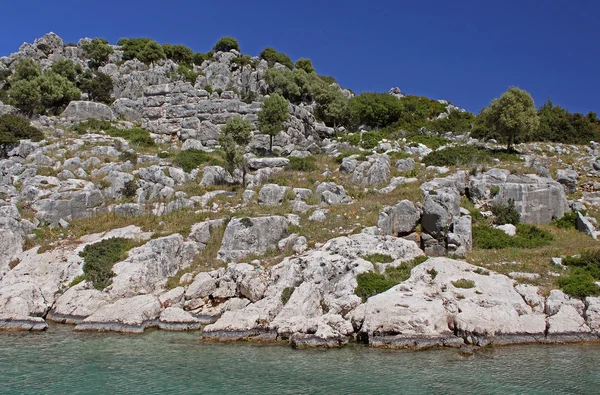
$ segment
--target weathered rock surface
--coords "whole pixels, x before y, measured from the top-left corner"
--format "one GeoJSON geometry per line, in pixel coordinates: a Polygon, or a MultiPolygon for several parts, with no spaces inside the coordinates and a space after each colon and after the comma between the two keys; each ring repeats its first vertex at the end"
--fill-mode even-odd
{"type": "Polygon", "coordinates": [[[62,117],[76,121],[84,121],[88,119],[111,120],[116,119],[110,107],[105,104],[87,101],[71,101],[62,114],[62,117]]]}
{"type": "Polygon", "coordinates": [[[120,299],[113,303],[105,305],[88,317],[75,327],[75,331],[94,331],[107,332],[112,331],[130,333],[142,333],[145,328],[156,325],[161,311],[161,307],[157,298],[152,295],[141,295],[128,298],[120,299]]]}
{"type": "Polygon", "coordinates": [[[496,205],[501,204],[507,206],[512,199],[516,209],[520,213],[522,222],[533,224],[548,224],[554,218],[560,218],[569,210],[563,186],[556,181],[530,174],[521,176],[510,174],[509,170],[492,169],[485,173],[471,177],[469,187],[471,196],[474,201],[484,203],[488,201],[496,205]],[[497,187],[497,193],[493,197],[491,191],[492,187],[497,187]]]}
{"type": "Polygon", "coordinates": [[[221,247],[218,253],[218,258],[225,261],[235,261],[251,254],[258,254],[266,252],[270,248],[276,248],[278,241],[286,237],[289,224],[287,218],[280,216],[267,216],[269,217],[239,218],[235,218],[230,221],[226,228],[221,247]]]}
{"type": "Polygon", "coordinates": [[[413,232],[421,220],[421,213],[410,200],[404,200],[393,206],[384,207],[383,211],[379,215],[378,226],[383,235],[405,235],[413,232]]]}

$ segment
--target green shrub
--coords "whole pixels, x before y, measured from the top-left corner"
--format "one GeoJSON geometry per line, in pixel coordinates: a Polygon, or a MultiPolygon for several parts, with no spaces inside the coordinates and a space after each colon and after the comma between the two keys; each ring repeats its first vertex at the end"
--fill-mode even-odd
{"type": "Polygon", "coordinates": [[[349,111],[352,125],[356,127],[360,125],[366,125],[374,128],[387,126],[397,121],[400,117],[404,108],[400,100],[393,96],[386,93],[377,93],[365,92],[349,100],[349,111]]]}
{"type": "Polygon", "coordinates": [[[457,281],[452,281],[453,286],[457,288],[463,289],[467,289],[474,288],[475,284],[474,281],[461,278],[463,279],[455,280],[457,281]]]}
{"type": "Polygon", "coordinates": [[[451,142],[449,140],[438,136],[434,136],[426,135],[418,134],[420,135],[414,135],[408,138],[408,141],[413,143],[422,144],[433,150],[437,150],[440,146],[441,147],[451,142]]]}
{"type": "Polygon", "coordinates": [[[431,153],[422,160],[428,166],[444,166],[467,165],[473,163],[491,163],[494,157],[503,161],[519,161],[518,153],[509,153],[504,150],[490,150],[480,147],[462,145],[458,146],[448,147],[431,153]]]}
{"type": "MultiPolygon", "coordinates": [[[[129,198],[133,198],[136,196],[137,188],[137,184],[135,180],[126,181],[121,191],[121,193],[124,197],[129,198]]],[[[131,162],[134,163],[136,162],[131,162]]]]}
{"type": "Polygon", "coordinates": [[[108,57],[114,52],[113,48],[108,44],[108,41],[102,38],[95,38],[90,41],[86,42],[82,44],[82,48],[88,58],[90,58],[89,66],[94,69],[96,69],[100,66],[102,66],[108,61],[108,57]]]}
{"type": "Polygon", "coordinates": [[[273,48],[267,46],[260,54],[260,58],[266,60],[271,67],[276,63],[278,63],[290,69],[290,70],[294,68],[294,64],[288,55],[277,51],[273,48]]]}
{"type": "Polygon", "coordinates": [[[172,60],[177,63],[191,65],[194,60],[194,54],[192,50],[186,46],[181,44],[174,45],[168,44],[163,44],[162,48],[167,58],[172,60]]]}
{"type": "Polygon", "coordinates": [[[496,218],[496,223],[500,225],[510,224],[517,225],[520,221],[520,214],[515,208],[513,199],[509,199],[507,206],[500,204],[494,205],[490,208],[492,212],[496,218]]]}
{"type": "Polygon", "coordinates": [[[483,224],[473,226],[473,243],[474,247],[484,249],[501,249],[513,247],[516,248],[536,248],[542,246],[548,245],[552,242],[553,238],[551,233],[533,225],[523,224],[516,225],[517,231],[516,236],[509,236],[502,231],[483,224]]]}
{"type": "Polygon", "coordinates": [[[435,271],[435,268],[430,268],[432,269],[427,270],[427,273],[431,276],[432,280],[435,279],[438,273],[436,269],[435,271]]]}
{"type": "Polygon", "coordinates": [[[18,144],[21,139],[29,139],[33,141],[41,141],[44,137],[43,133],[38,129],[30,125],[29,120],[20,116],[12,114],[6,114],[1,116],[0,117],[0,158],[5,157],[10,150],[18,144]]]}
{"type": "Polygon", "coordinates": [[[297,60],[295,64],[295,68],[304,70],[305,72],[310,73],[315,73],[316,71],[312,64],[311,60],[307,58],[301,58],[297,60]]]}
{"type": "Polygon", "coordinates": [[[381,263],[389,263],[394,261],[394,260],[391,256],[384,254],[377,253],[368,255],[363,255],[360,257],[374,264],[381,263]]]}
{"type": "Polygon", "coordinates": [[[138,59],[142,62],[146,64],[152,64],[162,59],[166,59],[166,55],[160,44],[154,41],[149,41],[144,47],[138,54],[138,59]]]}
{"type": "Polygon", "coordinates": [[[135,152],[134,152],[127,151],[120,154],[119,159],[124,162],[125,162],[129,161],[131,164],[135,166],[137,164],[138,156],[135,152]]]}
{"type": "Polygon", "coordinates": [[[150,136],[149,132],[144,129],[136,127],[130,129],[109,128],[105,130],[106,134],[107,134],[113,137],[120,137],[139,147],[151,147],[155,145],[154,140],[150,136]]]}
{"type": "Polygon", "coordinates": [[[410,154],[407,153],[403,151],[394,151],[392,152],[388,152],[387,154],[393,162],[394,161],[404,159],[406,159],[410,157],[410,154]]]}
{"type": "Polygon", "coordinates": [[[281,301],[283,305],[287,304],[287,303],[291,297],[291,296],[295,290],[295,287],[286,287],[282,292],[281,297],[281,301]]]}
{"type": "Polygon", "coordinates": [[[83,92],[88,93],[91,100],[101,102],[107,104],[111,104],[113,100],[111,93],[113,89],[113,80],[109,75],[99,72],[94,72],[87,70],[78,78],[77,85],[83,92]]]}
{"type": "Polygon", "coordinates": [[[194,72],[193,68],[186,64],[182,63],[177,66],[179,67],[178,68],[176,74],[177,74],[181,76],[188,82],[194,85],[199,74],[195,72],[194,72]]]}
{"type": "Polygon", "coordinates": [[[178,152],[176,156],[173,159],[173,164],[174,164],[180,167],[186,172],[188,173],[197,168],[202,164],[206,163],[219,164],[215,163],[215,159],[210,154],[203,151],[197,150],[187,150],[178,152]]]}
{"type": "Polygon", "coordinates": [[[600,280],[600,250],[583,250],[579,256],[567,257],[563,259],[563,264],[569,268],[569,274],[558,280],[558,284],[564,292],[570,295],[582,298],[588,296],[600,296],[600,288],[595,283],[600,280]]]}
{"type": "Polygon", "coordinates": [[[132,240],[123,238],[110,238],[87,246],[79,254],[84,260],[83,269],[85,280],[90,281],[97,290],[102,290],[112,283],[112,279],[115,275],[112,269],[114,264],[123,260],[127,257],[127,252],[136,245],[132,240]]]}
{"type": "Polygon", "coordinates": [[[72,82],[76,82],[78,77],[83,71],[81,64],[76,63],[71,60],[67,59],[62,59],[52,64],[51,68],[52,72],[60,75],[66,78],[72,82]]]}
{"type": "Polygon", "coordinates": [[[427,130],[443,133],[451,132],[455,134],[461,134],[469,132],[472,128],[475,121],[475,117],[471,112],[451,111],[448,117],[441,119],[428,122],[425,126],[427,130]]]}
{"type": "Polygon", "coordinates": [[[199,66],[202,65],[203,62],[210,59],[210,58],[207,54],[199,53],[200,52],[193,54],[193,62],[194,64],[199,66]]]}
{"type": "MultiPolygon", "coordinates": [[[[387,267],[383,274],[371,272],[362,273],[357,276],[357,287],[354,293],[365,301],[370,297],[386,291],[396,285],[410,278],[412,268],[424,262],[428,258],[425,256],[415,258],[411,261],[402,263],[396,267],[387,267]]],[[[381,254],[375,254],[364,257],[382,263],[390,262],[391,257],[381,254]]]]}
{"type": "Polygon", "coordinates": [[[122,48],[120,48],[123,52],[123,60],[127,61],[128,60],[139,59],[140,52],[144,49],[147,44],[153,40],[149,38],[121,38],[117,44],[122,48]]]}
{"type": "Polygon", "coordinates": [[[577,213],[573,212],[569,212],[564,215],[560,218],[552,220],[551,225],[555,226],[562,229],[576,229],[577,217],[577,213]]]}
{"type": "Polygon", "coordinates": [[[93,119],[89,119],[85,121],[73,126],[71,129],[79,134],[84,134],[90,131],[94,131],[107,130],[113,127],[111,121],[93,119]]]}
{"type": "Polygon", "coordinates": [[[239,45],[238,41],[234,38],[225,36],[220,39],[219,39],[212,49],[216,52],[222,51],[223,52],[227,52],[233,49],[240,51],[239,45]]]}
{"type": "Polygon", "coordinates": [[[316,159],[312,156],[304,158],[292,157],[289,158],[290,162],[287,166],[287,169],[297,171],[308,172],[317,171],[316,159]]]}

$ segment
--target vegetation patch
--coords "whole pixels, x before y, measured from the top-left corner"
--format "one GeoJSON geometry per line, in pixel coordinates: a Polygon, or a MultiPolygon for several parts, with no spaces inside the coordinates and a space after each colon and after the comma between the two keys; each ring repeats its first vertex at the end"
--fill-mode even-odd
{"type": "Polygon", "coordinates": [[[412,136],[408,138],[408,142],[418,144],[422,144],[433,150],[437,150],[440,147],[450,143],[450,140],[437,136],[418,134],[412,136]]]}
{"type": "Polygon", "coordinates": [[[127,252],[137,244],[133,240],[122,238],[109,238],[93,244],[87,245],[79,255],[84,259],[83,272],[83,279],[91,282],[96,289],[101,290],[110,285],[115,274],[112,270],[114,264],[127,258],[127,252]]]}
{"type": "Polygon", "coordinates": [[[507,205],[498,204],[491,207],[492,212],[496,218],[497,224],[502,225],[508,224],[517,225],[520,221],[520,214],[515,208],[513,199],[509,199],[509,201],[507,205]]]}
{"type": "Polygon", "coordinates": [[[155,145],[154,140],[150,136],[149,132],[141,128],[134,127],[134,128],[129,129],[109,128],[104,131],[108,134],[113,137],[118,137],[122,138],[139,147],[151,147],[155,145]]]}
{"type": "Polygon", "coordinates": [[[513,247],[516,248],[536,248],[542,246],[548,245],[552,242],[553,238],[552,234],[545,230],[539,228],[533,225],[523,224],[516,225],[517,231],[516,236],[509,236],[501,230],[493,228],[484,224],[473,226],[473,241],[474,247],[484,249],[501,249],[513,247]]]}
{"type": "Polygon", "coordinates": [[[468,146],[463,145],[459,146],[448,147],[431,153],[422,160],[428,166],[451,166],[466,165],[476,163],[491,163],[494,158],[500,159],[502,161],[520,161],[519,157],[517,153],[510,153],[505,150],[490,150],[482,147],[468,146]]]}
{"type": "Polygon", "coordinates": [[[113,127],[111,121],[93,119],[89,119],[85,121],[71,127],[71,129],[79,134],[84,134],[90,131],[94,131],[107,130],[113,127]]]}
{"type": "Polygon", "coordinates": [[[361,259],[362,258],[374,264],[381,263],[389,263],[394,261],[394,259],[390,256],[385,254],[375,253],[376,254],[365,255],[361,255],[361,259]]]}
{"type": "Polygon", "coordinates": [[[563,264],[569,267],[569,274],[559,279],[558,284],[563,291],[568,294],[577,297],[596,296],[600,296],[600,288],[595,283],[600,280],[600,250],[583,250],[579,256],[567,257],[563,259],[563,264]]]}
{"type": "MultiPolygon", "coordinates": [[[[396,267],[387,267],[383,274],[372,272],[361,273],[357,277],[357,287],[354,293],[365,301],[370,297],[386,291],[398,284],[410,278],[412,268],[424,262],[428,258],[423,256],[415,258],[411,261],[402,263],[396,267]]],[[[392,258],[382,254],[375,254],[363,258],[369,258],[375,260],[388,260],[392,258]]]]}
{"type": "Polygon", "coordinates": [[[577,213],[573,212],[569,212],[564,215],[561,218],[555,219],[551,222],[551,225],[555,226],[562,229],[576,229],[577,217],[577,213]]]}
{"type": "Polygon", "coordinates": [[[457,281],[452,281],[452,285],[456,288],[465,289],[475,288],[475,284],[474,281],[461,278],[463,279],[455,280],[457,281]]]}
{"type": "Polygon", "coordinates": [[[197,150],[191,149],[193,150],[180,151],[173,159],[173,164],[174,164],[180,167],[186,172],[190,172],[198,167],[203,164],[211,164],[215,165],[221,163],[211,155],[203,151],[197,150]]]}
{"type": "Polygon", "coordinates": [[[318,170],[316,163],[316,159],[312,156],[304,158],[292,157],[289,158],[290,161],[286,169],[291,170],[305,172],[310,172],[318,170]]]}
{"type": "Polygon", "coordinates": [[[295,287],[286,287],[282,292],[281,297],[281,301],[283,305],[286,305],[294,291],[295,291],[295,287]]]}

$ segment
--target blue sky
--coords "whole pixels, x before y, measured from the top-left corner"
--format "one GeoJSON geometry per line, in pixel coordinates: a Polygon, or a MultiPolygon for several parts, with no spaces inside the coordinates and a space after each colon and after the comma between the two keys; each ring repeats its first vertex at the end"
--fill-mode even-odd
{"type": "Polygon", "coordinates": [[[379,1],[335,0],[313,1],[232,0],[224,1],[105,0],[98,2],[49,0],[7,1],[2,6],[3,17],[0,26],[0,56],[15,52],[23,42],[30,42],[50,31],[59,34],[65,42],[75,42],[82,37],[103,37],[114,43],[121,37],[150,37],[162,43],[182,43],[197,51],[207,52],[221,36],[228,35],[238,38],[243,53],[257,55],[266,45],[288,54],[293,60],[309,56],[320,74],[332,75],[344,86],[356,91],[386,91],[397,85],[405,93],[445,99],[476,113],[510,86],[518,86],[530,92],[539,106],[549,97],[556,103],[577,112],[600,111],[600,79],[598,75],[600,31],[597,18],[600,13],[600,2],[587,0],[552,1],[529,0],[379,1]]]}

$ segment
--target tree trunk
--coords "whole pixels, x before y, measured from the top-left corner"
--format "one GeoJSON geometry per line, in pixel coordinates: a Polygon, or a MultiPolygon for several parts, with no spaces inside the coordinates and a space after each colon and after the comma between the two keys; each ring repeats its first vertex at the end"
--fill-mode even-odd
{"type": "Polygon", "coordinates": [[[270,145],[269,152],[272,153],[273,151],[272,152],[273,142],[273,135],[270,135],[270,145]]]}

